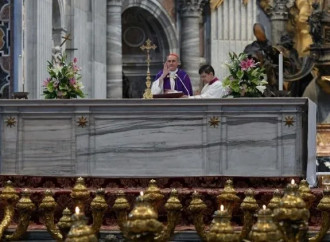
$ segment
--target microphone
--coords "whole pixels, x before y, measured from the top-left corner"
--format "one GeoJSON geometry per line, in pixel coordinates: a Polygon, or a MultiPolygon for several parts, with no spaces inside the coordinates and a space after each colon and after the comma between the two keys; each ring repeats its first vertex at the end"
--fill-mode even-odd
{"type": "Polygon", "coordinates": [[[189,91],[184,83],[180,77],[176,74],[175,73],[175,77],[177,77],[180,81],[184,87],[188,94],[189,97],[190,95],[189,91]]]}

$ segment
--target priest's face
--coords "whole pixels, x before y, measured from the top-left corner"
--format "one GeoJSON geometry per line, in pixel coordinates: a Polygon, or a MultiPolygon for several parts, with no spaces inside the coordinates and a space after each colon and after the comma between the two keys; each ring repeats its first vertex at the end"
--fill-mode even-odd
{"type": "Polygon", "coordinates": [[[200,77],[203,82],[203,83],[207,83],[211,82],[214,78],[214,74],[212,72],[210,73],[206,73],[204,72],[200,74],[200,77]]]}
{"type": "Polygon", "coordinates": [[[167,67],[169,71],[175,71],[177,68],[179,64],[178,58],[177,57],[173,55],[169,55],[167,58],[167,67]]]}

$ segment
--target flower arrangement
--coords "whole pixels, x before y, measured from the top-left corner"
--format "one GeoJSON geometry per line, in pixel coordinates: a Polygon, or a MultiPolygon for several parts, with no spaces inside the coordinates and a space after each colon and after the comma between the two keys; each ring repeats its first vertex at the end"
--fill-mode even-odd
{"type": "Polygon", "coordinates": [[[86,95],[81,91],[84,87],[80,81],[81,77],[79,65],[78,67],[77,62],[77,58],[74,58],[72,62],[66,63],[66,55],[61,55],[56,58],[54,57],[52,62],[48,61],[48,65],[47,69],[50,77],[43,81],[43,86],[44,90],[43,91],[44,96],[45,94],[45,99],[67,99],[80,97],[82,98],[86,95]]]}
{"type": "Polygon", "coordinates": [[[230,59],[230,63],[226,64],[229,69],[230,75],[223,80],[223,86],[229,89],[229,93],[228,96],[239,97],[259,97],[263,96],[265,90],[268,83],[265,79],[266,79],[266,75],[264,70],[257,61],[257,64],[253,58],[249,58],[247,54],[241,53],[238,55],[234,53],[229,53],[230,59]]]}

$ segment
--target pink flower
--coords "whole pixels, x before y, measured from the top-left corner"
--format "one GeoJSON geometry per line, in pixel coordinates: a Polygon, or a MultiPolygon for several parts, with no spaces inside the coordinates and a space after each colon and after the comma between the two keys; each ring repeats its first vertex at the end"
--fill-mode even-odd
{"type": "Polygon", "coordinates": [[[70,85],[72,86],[76,85],[76,81],[73,77],[71,80],[70,78],[70,85]]]}
{"type": "Polygon", "coordinates": [[[78,60],[77,57],[74,57],[73,62],[76,63],[77,63],[78,60]]]}
{"type": "Polygon", "coordinates": [[[47,87],[50,81],[50,78],[47,78],[47,79],[43,81],[43,86],[46,87],[47,87]]]}
{"type": "Polygon", "coordinates": [[[247,70],[252,67],[255,67],[255,61],[252,59],[247,59],[242,61],[241,60],[240,66],[243,71],[247,70]]]}

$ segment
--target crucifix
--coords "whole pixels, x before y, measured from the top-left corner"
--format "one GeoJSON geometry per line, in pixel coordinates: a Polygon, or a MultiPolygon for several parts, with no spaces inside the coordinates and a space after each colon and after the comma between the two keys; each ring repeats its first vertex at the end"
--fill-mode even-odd
{"type": "Polygon", "coordinates": [[[153,42],[149,39],[147,39],[145,43],[145,45],[140,46],[140,47],[142,51],[146,50],[147,54],[147,63],[148,71],[149,73],[150,59],[150,50],[154,50],[158,47],[154,44],[151,43],[153,42]]]}
{"type": "Polygon", "coordinates": [[[147,54],[147,70],[146,85],[147,87],[143,95],[143,98],[146,99],[152,99],[153,97],[152,93],[151,92],[151,85],[150,68],[150,50],[154,50],[158,47],[155,44],[154,45],[150,39],[147,39],[145,43],[145,45],[140,46],[140,47],[142,51],[146,50],[147,54]]]}
{"type": "Polygon", "coordinates": [[[62,39],[64,39],[60,45],[60,47],[62,47],[66,41],[71,40],[69,41],[73,40],[69,37],[71,37],[71,34],[66,34],[68,35],[62,36],[62,39]]]}

